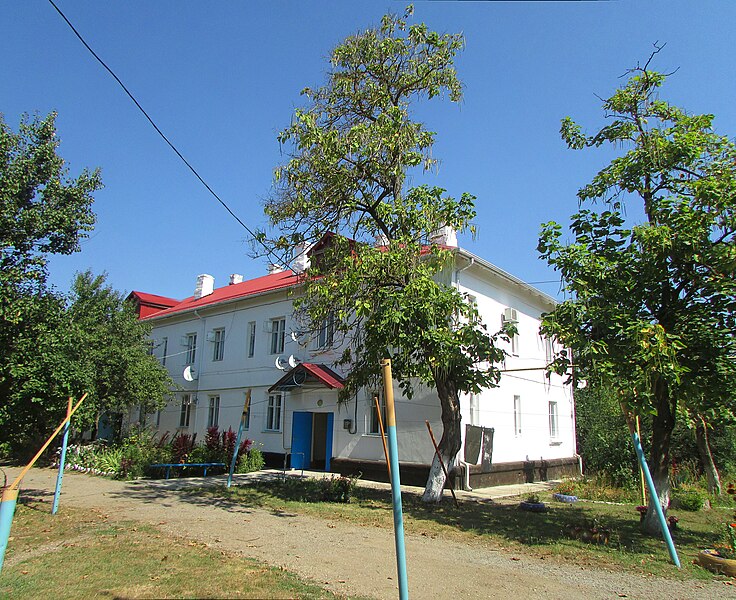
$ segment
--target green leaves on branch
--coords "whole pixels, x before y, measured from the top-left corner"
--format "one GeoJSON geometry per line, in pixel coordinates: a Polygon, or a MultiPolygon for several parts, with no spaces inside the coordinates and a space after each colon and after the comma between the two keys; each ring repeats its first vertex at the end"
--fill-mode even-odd
{"type": "MultiPolygon", "coordinates": [[[[414,102],[446,95],[452,101],[460,100],[462,87],[454,67],[455,56],[463,47],[462,35],[434,33],[423,24],[407,24],[408,11],[404,16],[385,15],[380,26],[349,37],[332,52],[326,85],[303,92],[308,104],[295,112],[292,122],[279,136],[279,142],[287,147],[289,160],[275,171],[275,192],[264,207],[275,233],[263,237],[272,252],[282,252],[286,263],[295,245],[324,240],[312,256],[311,268],[304,274],[302,294],[295,300],[296,315],[304,330],[318,331],[321,323],[334,319],[336,344],[342,350],[338,362],[350,371],[343,397],[376,385],[380,360],[390,356],[394,374],[408,396],[413,393],[412,378],[431,384],[442,378],[442,389],[452,391],[440,398],[443,406],[455,411],[458,391],[477,391],[498,381],[499,374],[494,365],[504,357],[494,344],[503,333],[490,334],[480,320],[477,312],[453,286],[454,252],[432,242],[445,226],[463,232],[475,216],[474,197],[466,193],[455,199],[439,186],[422,185],[406,186],[408,172],[419,177],[436,163],[431,151],[436,135],[411,117],[414,102]]],[[[457,437],[459,443],[459,411],[456,415],[457,437]]]]}
{"type": "MultiPolygon", "coordinates": [[[[573,351],[575,362],[588,378],[596,378],[621,391],[642,413],[662,410],[652,394],[666,392],[672,407],[721,406],[725,415],[732,414],[734,406],[736,303],[736,148],[732,142],[712,131],[713,115],[691,115],[658,97],[666,76],[646,69],[635,69],[627,83],[602,104],[609,122],[595,134],[588,135],[568,117],[562,121],[561,134],[568,146],[575,149],[611,144],[625,151],[577,192],[582,209],[571,218],[571,243],[562,242],[562,228],[556,223],[543,224],[538,248],[542,257],[562,274],[568,299],[544,319],[543,329],[573,351]],[[626,216],[642,210],[644,221],[635,224],[626,216]],[[589,207],[595,203],[602,207],[596,211],[589,207]]],[[[561,370],[572,360],[569,355],[555,365],[561,370]]]]}

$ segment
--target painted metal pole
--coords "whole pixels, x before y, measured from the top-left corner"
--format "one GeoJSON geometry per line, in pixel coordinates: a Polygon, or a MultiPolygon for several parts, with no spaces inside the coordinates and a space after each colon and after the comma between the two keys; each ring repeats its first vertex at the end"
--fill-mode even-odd
{"type": "Polygon", "coordinates": [[[74,407],[68,413],[66,417],[52,434],[33,458],[10,485],[2,489],[2,495],[0,499],[0,572],[1,572],[5,554],[9,538],[18,495],[18,487],[23,478],[54,439],[87,397],[88,393],[85,393],[74,407]]]}
{"type": "Polygon", "coordinates": [[[9,487],[12,488],[17,488],[24,477],[58,434],[87,397],[88,393],[85,393],[67,416],[51,435],[33,458],[20,473],[9,487]]]}
{"type": "Polygon", "coordinates": [[[385,457],[388,471],[389,481],[391,481],[391,469],[386,438],[380,407],[379,397],[375,394],[373,398],[377,413],[377,417],[384,450],[385,457]]]}
{"type": "Polygon", "coordinates": [[[636,431],[632,431],[632,437],[637,456],[642,470],[644,474],[651,499],[659,520],[663,536],[667,545],[670,556],[677,569],[681,568],[680,562],[668,527],[665,518],[647,463],[645,459],[644,454],[639,437],[636,431]]]}
{"type": "Polygon", "coordinates": [[[231,487],[232,479],[236,464],[243,431],[246,423],[251,397],[251,390],[249,389],[246,393],[246,398],[242,414],[236,439],[236,442],[229,470],[229,473],[227,483],[227,488],[231,487]]]}
{"type": "Polygon", "coordinates": [[[57,512],[62,485],[63,476],[65,467],[66,456],[70,426],[70,415],[73,402],[70,396],[68,400],[67,417],[68,419],[64,428],[60,458],[55,491],[52,508],[52,513],[54,516],[57,512]]]}
{"type": "MultiPolygon", "coordinates": [[[[430,424],[428,420],[424,420],[427,428],[433,445],[435,449],[435,453],[438,460],[442,468],[446,481],[449,482],[449,475],[447,471],[446,467],[443,461],[439,448],[437,444],[430,424]]],[[[450,486],[450,491],[451,491],[455,506],[457,509],[459,506],[458,501],[454,490],[452,486],[450,486]]]]}
{"type": "Polygon", "coordinates": [[[7,546],[9,538],[17,501],[18,493],[18,488],[4,488],[2,492],[2,496],[0,500],[0,573],[1,573],[7,546]]]}
{"type": "MultiPolygon", "coordinates": [[[[643,470],[640,465],[640,477],[641,491],[642,505],[647,505],[646,488],[646,481],[643,470]]],[[[640,420],[638,414],[635,417],[635,422],[636,432],[640,440],[641,439],[640,426],[640,420]]]]}
{"type": "Polygon", "coordinates": [[[396,554],[399,585],[399,600],[408,600],[408,585],[406,564],[404,530],[401,498],[397,435],[396,430],[396,423],[391,365],[390,359],[384,359],[381,363],[383,373],[384,395],[386,402],[386,412],[389,458],[392,494],[396,554]]]}

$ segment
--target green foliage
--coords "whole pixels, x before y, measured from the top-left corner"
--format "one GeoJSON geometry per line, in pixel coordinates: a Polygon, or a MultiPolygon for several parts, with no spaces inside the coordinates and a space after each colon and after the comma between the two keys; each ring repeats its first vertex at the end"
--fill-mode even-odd
{"type": "Polygon", "coordinates": [[[349,503],[357,488],[357,477],[350,477],[333,475],[330,477],[318,478],[306,478],[288,477],[283,480],[271,482],[265,485],[268,490],[284,500],[299,502],[316,503],[322,502],[349,503]]]}
{"type": "Polygon", "coordinates": [[[672,506],[687,511],[699,511],[704,507],[707,500],[707,493],[702,489],[695,487],[682,485],[674,490],[672,496],[672,506]]]}
{"type": "Polygon", "coordinates": [[[296,110],[291,125],[279,134],[279,142],[286,147],[290,160],[275,170],[276,192],[264,208],[276,233],[260,235],[270,254],[285,262],[308,245],[321,240],[294,304],[297,320],[306,333],[315,333],[328,318],[335,321],[335,348],[341,352],[338,364],[350,367],[341,399],[350,397],[363,387],[377,387],[381,359],[391,358],[393,374],[407,398],[413,394],[412,377],[436,386],[446,421],[440,448],[449,460],[457,454],[460,442],[458,393],[496,385],[500,376],[495,364],[504,358],[495,342],[507,332],[489,333],[476,311],[450,283],[454,253],[431,242],[432,235],[448,226],[458,231],[468,230],[475,213],[473,196],[466,193],[455,199],[439,187],[426,185],[406,186],[409,171],[420,177],[437,163],[431,152],[436,135],[412,117],[411,107],[418,101],[446,95],[452,101],[460,100],[462,88],[453,63],[464,42],[461,35],[431,32],[425,24],[409,25],[409,11],[402,17],[386,14],[380,26],[349,37],[332,52],[327,83],[321,88],[303,90],[309,106],[296,110]]]}
{"type": "Polygon", "coordinates": [[[319,480],[319,485],[323,501],[345,503],[349,503],[357,485],[357,477],[333,476],[319,480]]]}
{"type": "MultiPolygon", "coordinates": [[[[46,268],[49,254],[70,254],[79,250],[79,242],[92,230],[95,220],[92,210],[92,193],[102,187],[98,169],[92,172],[85,170],[75,179],[69,179],[64,160],[56,153],[60,142],[55,125],[56,113],[52,112],[46,118],[23,116],[16,134],[6,123],[0,113],[0,244],[2,248],[0,255],[0,274],[5,292],[24,290],[44,283],[47,275],[46,268]]],[[[4,313],[3,317],[13,322],[21,316],[4,313]]]]}
{"type": "Polygon", "coordinates": [[[627,488],[634,486],[638,471],[638,464],[626,421],[614,392],[610,388],[593,385],[575,391],[576,413],[576,427],[578,451],[583,458],[584,470],[589,475],[604,475],[616,486],[627,488]]]}
{"type": "Polygon", "coordinates": [[[167,373],[147,352],[147,329],[124,304],[122,296],[104,284],[104,276],[94,277],[88,272],[78,276],[69,298],[46,288],[48,258],[52,254],[69,254],[79,250],[79,243],[93,228],[92,194],[102,186],[98,171],[84,171],[76,178],[69,178],[63,159],[57,154],[59,142],[55,127],[56,113],[45,117],[23,118],[17,133],[11,130],[0,115],[0,373],[0,444],[6,444],[12,451],[35,450],[65,415],[68,397],[78,398],[86,391],[90,396],[75,416],[74,424],[81,429],[93,427],[104,410],[120,411],[137,404],[152,405],[164,402],[170,383],[167,373]]]}
{"type": "Polygon", "coordinates": [[[709,424],[734,422],[736,372],[736,276],[736,145],[712,131],[713,115],[692,115],[660,99],[659,92],[666,76],[648,69],[648,64],[631,72],[627,83],[602,104],[609,121],[598,132],[588,136],[570,118],[563,121],[561,133],[570,148],[589,148],[608,144],[625,150],[578,192],[581,208],[571,219],[572,242],[563,243],[562,228],[554,222],[543,225],[538,248],[543,258],[562,275],[567,300],[543,318],[543,333],[556,339],[573,353],[560,353],[554,368],[566,371],[574,358],[577,374],[604,386],[637,415],[651,415],[651,441],[650,468],[666,495],[672,430],[681,414],[702,415],[709,424]],[[638,223],[626,217],[641,212],[644,220],[638,223]]]}
{"type": "Polygon", "coordinates": [[[630,503],[635,504],[641,500],[641,495],[640,488],[636,487],[639,483],[632,481],[630,485],[624,486],[620,486],[618,482],[609,477],[605,474],[598,474],[596,475],[587,475],[580,480],[575,482],[575,490],[574,495],[584,499],[608,502],[625,503],[630,503]]]}
{"type": "Polygon", "coordinates": [[[554,489],[554,493],[572,496],[576,494],[576,481],[568,479],[562,481],[556,485],[554,489]]]}
{"type": "Polygon", "coordinates": [[[266,462],[260,449],[251,446],[246,452],[239,453],[237,462],[235,472],[239,474],[262,470],[266,462]]]}

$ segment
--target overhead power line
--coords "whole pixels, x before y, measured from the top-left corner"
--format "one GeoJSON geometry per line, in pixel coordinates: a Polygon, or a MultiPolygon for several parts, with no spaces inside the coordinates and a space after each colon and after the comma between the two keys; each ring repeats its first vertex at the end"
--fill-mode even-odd
{"type": "Polygon", "coordinates": [[[48,0],[49,2],[70,28],[83,45],[102,66],[115,80],[144,116],[159,135],[183,162],[208,191],[225,209],[252,237],[262,245],[270,256],[271,252],[258,238],[255,234],[235,213],[228,205],[211,187],[162,131],[121,80],[115,73],[90,46],[70,21],[53,0],[48,0]]]}

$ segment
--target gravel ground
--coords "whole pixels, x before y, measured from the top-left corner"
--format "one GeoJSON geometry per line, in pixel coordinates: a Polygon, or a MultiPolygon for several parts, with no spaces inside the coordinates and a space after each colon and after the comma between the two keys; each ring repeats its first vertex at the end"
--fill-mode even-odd
{"type": "MultiPolygon", "coordinates": [[[[215,548],[235,552],[296,573],[338,593],[392,599],[398,596],[393,532],[283,512],[244,507],[179,493],[188,487],[224,482],[222,477],[153,481],[120,482],[67,471],[64,480],[60,511],[66,505],[98,508],[119,519],[132,519],[153,524],[170,534],[209,544],[215,548]]],[[[409,535],[406,539],[409,587],[411,598],[565,598],[606,599],[610,598],[685,599],[736,598],[736,586],[724,581],[680,581],[593,569],[588,567],[554,563],[518,554],[443,539],[409,535]]],[[[21,497],[52,497],[57,473],[51,469],[32,469],[23,481],[21,497]]],[[[20,469],[7,469],[8,478],[14,477],[20,469]]]]}

